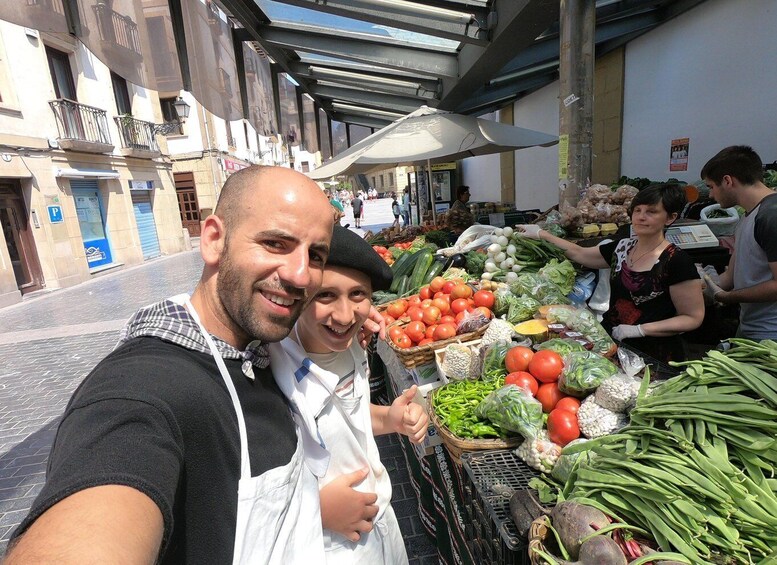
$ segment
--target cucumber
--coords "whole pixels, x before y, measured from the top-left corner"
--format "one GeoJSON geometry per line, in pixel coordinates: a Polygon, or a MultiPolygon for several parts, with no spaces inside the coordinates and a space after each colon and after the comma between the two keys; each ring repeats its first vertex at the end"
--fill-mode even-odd
{"type": "Polygon", "coordinates": [[[433,278],[441,274],[445,270],[447,262],[446,258],[442,257],[437,257],[432,264],[425,276],[422,285],[426,285],[430,283],[433,278]]]}
{"type": "Polygon", "coordinates": [[[418,252],[409,253],[409,252],[404,254],[392,265],[393,279],[390,289],[391,292],[396,292],[399,286],[401,276],[410,273],[415,263],[418,252]]]}
{"type": "Polygon", "coordinates": [[[431,266],[434,259],[430,249],[422,249],[419,253],[419,257],[416,261],[412,274],[410,277],[409,290],[414,291],[421,287],[426,274],[431,266]]]}
{"type": "Polygon", "coordinates": [[[407,275],[403,275],[398,278],[399,283],[398,284],[397,294],[401,297],[409,290],[409,285],[410,277],[407,275]]]}

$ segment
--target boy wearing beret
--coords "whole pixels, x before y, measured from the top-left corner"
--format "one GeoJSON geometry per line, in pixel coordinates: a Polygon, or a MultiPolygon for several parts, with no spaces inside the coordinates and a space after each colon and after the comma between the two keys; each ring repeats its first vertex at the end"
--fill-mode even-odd
{"type": "Polygon", "coordinates": [[[291,403],[295,418],[303,431],[304,450],[307,466],[319,479],[321,510],[327,562],[332,564],[367,563],[404,564],[408,561],[399,525],[390,504],[391,488],[390,478],[380,459],[374,436],[394,432],[405,434],[415,443],[422,441],[426,434],[428,418],[423,408],[412,402],[417,387],[409,388],[389,406],[371,405],[366,355],[358,340],[358,333],[370,310],[372,291],[388,289],[392,278],[391,270],[370,245],[355,233],[336,225],[321,288],[310,300],[290,336],[280,343],[271,345],[271,355],[276,381],[291,403]]]}

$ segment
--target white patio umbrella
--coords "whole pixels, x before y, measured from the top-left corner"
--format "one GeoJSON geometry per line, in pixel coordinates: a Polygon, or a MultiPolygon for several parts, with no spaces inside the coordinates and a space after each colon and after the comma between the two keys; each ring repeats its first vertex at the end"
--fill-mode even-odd
{"type": "MultiPolygon", "coordinates": [[[[391,167],[426,164],[429,169],[432,163],[449,161],[474,156],[511,151],[534,146],[549,146],[558,142],[557,136],[502,123],[444,111],[422,106],[417,110],[397,120],[354,145],[323,166],[306,174],[313,179],[324,179],[339,175],[354,175],[391,167]]],[[[432,212],[435,216],[433,201],[432,212]]]]}

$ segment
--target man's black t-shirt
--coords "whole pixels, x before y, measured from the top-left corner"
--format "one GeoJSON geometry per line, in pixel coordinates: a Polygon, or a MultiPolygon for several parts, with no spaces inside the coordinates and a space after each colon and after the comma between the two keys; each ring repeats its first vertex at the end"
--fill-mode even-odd
{"type": "MultiPolygon", "coordinates": [[[[153,338],[144,337],[131,340],[106,357],[82,383],[69,402],[51,451],[46,483],[27,518],[13,535],[18,536],[45,510],[71,494],[90,487],[109,484],[128,485],[146,494],[159,506],[164,518],[165,529],[160,563],[231,563],[233,554],[240,461],[239,435],[236,414],[213,357],[153,338]]],[[[255,369],[255,381],[243,376],[240,360],[224,360],[236,388],[245,417],[253,477],[289,462],[297,446],[296,430],[286,402],[270,371],[255,369]]]]}

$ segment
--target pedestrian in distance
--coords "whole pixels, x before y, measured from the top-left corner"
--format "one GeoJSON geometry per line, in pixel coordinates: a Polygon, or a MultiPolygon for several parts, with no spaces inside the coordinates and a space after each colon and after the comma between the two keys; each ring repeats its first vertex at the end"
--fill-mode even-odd
{"type": "Polygon", "coordinates": [[[705,294],[711,301],[726,304],[740,304],[740,321],[737,336],[758,340],[777,339],[777,194],[763,183],[763,164],[758,154],[750,146],[731,146],[722,150],[708,161],[701,170],[701,176],[710,190],[710,196],[723,208],[741,206],[746,211],[736,228],[734,248],[727,268],[717,284],[707,275],[705,279],[705,294]]]}
{"type": "Polygon", "coordinates": [[[297,409],[306,431],[305,454],[308,468],[318,476],[327,563],[334,565],[376,564],[389,565],[405,565],[408,560],[398,522],[391,505],[391,482],[381,461],[374,436],[395,433],[406,434],[414,444],[423,441],[428,428],[428,417],[423,407],[413,401],[418,386],[413,385],[388,406],[371,405],[367,358],[357,339],[359,329],[370,311],[372,291],[389,289],[392,278],[391,269],[366,241],[352,231],[335,226],[331,249],[320,290],[314,294],[289,337],[270,346],[272,364],[280,388],[297,409]]]}
{"type": "Polygon", "coordinates": [[[406,186],[403,192],[402,199],[402,214],[405,227],[406,226],[410,225],[411,221],[410,211],[411,205],[410,190],[409,186],[406,186]]]}
{"type": "Polygon", "coordinates": [[[355,225],[356,228],[360,228],[363,210],[363,201],[358,195],[352,199],[351,203],[355,225]]]}
{"type": "Polygon", "coordinates": [[[215,213],[204,220],[201,234],[202,276],[191,297],[183,294],[139,310],[122,330],[120,344],[82,382],[67,406],[50,453],[46,484],[12,537],[5,564],[34,563],[321,563],[323,558],[323,529],[312,525],[321,524],[318,484],[305,469],[302,446],[290,408],[271,374],[267,344],[285,339],[300,314],[308,296],[316,295],[321,284],[334,224],[332,207],[315,182],[288,168],[251,166],[230,176],[222,189],[215,213]]]}
{"type": "Polygon", "coordinates": [[[394,216],[394,221],[391,228],[395,227],[399,228],[400,224],[399,220],[401,212],[401,208],[398,202],[394,193],[392,193],[392,201],[391,206],[392,212],[394,216]]]}

